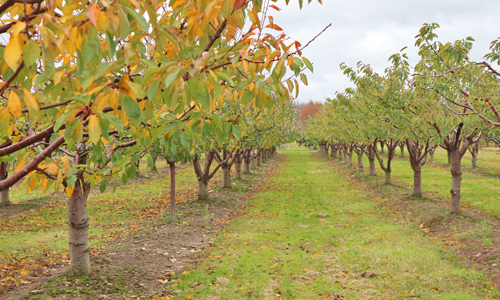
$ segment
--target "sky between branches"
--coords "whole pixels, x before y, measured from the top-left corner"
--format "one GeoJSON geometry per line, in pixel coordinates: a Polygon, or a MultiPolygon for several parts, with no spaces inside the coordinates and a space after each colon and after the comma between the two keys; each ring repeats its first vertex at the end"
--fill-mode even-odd
{"type": "Polygon", "coordinates": [[[336,91],[341,91],[352,85],[340,69],[339,64],[343,62],[352,67],[359,61],[370,64],[380,74],[389,65],[388,60],[389,56],[400,51],[403,47],[408,46],[407,52],[413,65],[418,61],[417,50],[414,46],[416,36],[423,23],[437,23],[442,27],[436,31],[440,41],[453,41],[470,36],[475,39],[471,59],[480,61],[489,50],[489,43],[500,36],[500,19],[498,15],[500,8],[500,1],[486,0],[398,0],[323,0],[323,6],[314,0],[309,5],[305,4],[301,11],[297,1],[291,1],[287,7],[284,0],[280,0],[275,4],[282,9],[279,13],[273,10],[274,22],[284,29],[287,34],[304,45],[330,23],[333,25],[302,52],[314,65],[314,74],[308,75],[309,86],[301,85],[298,101],[305,102],[312,100],[323,102],[326,97],[334,97],[336,91]]]}

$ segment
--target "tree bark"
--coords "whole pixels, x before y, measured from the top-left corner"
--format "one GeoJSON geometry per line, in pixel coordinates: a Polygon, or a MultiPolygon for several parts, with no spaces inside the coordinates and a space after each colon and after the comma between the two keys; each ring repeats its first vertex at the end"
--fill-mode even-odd
{"type": "Polygon", "coordinates": [[[244,174],[251,174],[250,167],[250,162],[245,159],[244,164],[244,174]]]}
{"type": "Polygon", "coordinates": [[[345,147],[343,150],[343,161],[344,163],[348,163],[348,157],[347,159],[348,153],[347,155],[347,150],[345,147]]]}
{"type": "Polygon", "coordinates": [[[385,174],[385,184],[392,184],[391,177],[391,171],[389,170],[384,170],[385,174]]]}
{"type": "Polygon", "coordinates": [[[263,156],[264,156],[263,154],[264,150],[261,150],[260,153],[259,152],[256,158],[256,163],[257,167],[260,167],[262,164],[263,156]]]}
{"type": "Polygon", "coordinates": [[[363,158],[362,160],[363,155],[363,151],[361,149],[357,155],[358,155],[358,168],[362,170],[363,170],[364,166],[363,165],[363,158]]]}
{"type": "Polygon", "coordinates": [[[451,155],[451,165],[452,183],[452,187],[450,191],[451,195],[451,208],[452,212],[460,212],[461,208],[460,199],[461,201],[461,182],[462,178],[461,163],[461,157],[459,148],[454,150],[450,151],[451,155]]]}
{"type": "Polygon", "coordinates": [[[204,180],[199,180],[198,183],[198,200],[207,200],[209,199],[208,190],[208,182],[207,182],[204,180]]]}
{"type": "Polygon", "coordinates": [[[404,143],[402,143],[399,145],[400,149],[400,157],[403,158],[404,158],[404,143]]]}
{"type": "Polygon", "coordinates": [[[89,185],[84,183],[79,179],[77,179],[73,193],[68,202],[68,214],[69,236],[69,250],[72,274],[75,276],[86,276],[90,275],[91,271],[89,256],[88,239],[88,235],[89,221],[86,210],[86,203],[90,189],[89,185]]]}
{"type": "Polygon", "coordinates": [[[446,149],[447,151],[447,155],[448,161],[447,166],[450,166],[452,162],[450,161],[452,160],[451,155],[452,151],[448,149],[446,149]]]}
{"type": "Polygon", "coordinates": [[[242,177],[242,172],[241,168],[242,160],[241,155],[239,152],[236,154],[235,163],[235,178],[237,179],[241,179],[242,177]]]}
{"type": "Polygon", "coordinates": [[[352,146],[349,146],[347,151],[348,153],[347,152],[348,158],[348,164],[351,168],[353,165],[353,159],[352,161],[353,151],[352,146]]]}
{"type": "Polygon", "coordinates": [[[370,175],[376,175],[375,159],[374,157],[370,158],[369,156],[370,173],[370,175]]]}
{"type": "Polygon", "coordinates": [[[412,197],[422,197],[422,187],[421,172],[421,168],[420,166],[416,166],[414,169],[414,185],[412,197]]]}
{"type": "MultiPolygon", "coordinates": [[[[0,192],[0,206],[4,207],[7,206],[11,205],[9,194],[9,188],[6,188],[0,192]]],[[[0,164],[0,181],[5,179],[8,178],[8,164],[9,163],[3,162],[1,163],[0,164]]]]}
{"type": "Polygon", "coordinates": [[[255,157],[251,159],[250,164],[251,169],[255,169],[256,167],[256,161],[255,157]]]}
{"type": "Polygon", "coordinates": [[[175,165],[175,161],[168,161],[170,172],[170,177],[171,181],[170,186],[170,203],[171,217],[173,222],[177,221],[176,220],[176,209],[175,188],[175,184],[176,186],[175,179],[176,170],[175,165]]]}
{"type": "Polygon", "coordinates": [[[476,144],[475,144],[468,149],[470,149],[469,151],[471,154],[472,158],[471,160],[472,164],[472,168],[477,168],[477,164],[478,156],[479,146],[477,142],[476,144]]]}
{"type": "Polygon", "coordinates": [[[221,167],[223,172],[223,188],[230,188],[232,187],[231,182],[230,167],[227,165],[221,167]]]}

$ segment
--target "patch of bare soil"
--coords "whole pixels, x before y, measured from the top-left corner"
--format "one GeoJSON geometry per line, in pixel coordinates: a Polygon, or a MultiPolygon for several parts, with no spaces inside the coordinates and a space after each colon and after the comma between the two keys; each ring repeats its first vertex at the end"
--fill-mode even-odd
{"type": "MultiPolygon", "coordinates": [[[[202,254],[201,250],[210,246],[212,242],[212,234],[223,227],[230,221],[245,212],[245,204],[259,188],[259,184],[263,181],[282,158],[279,154],[260,167],[255,174],[245,175],[243,180],[233,180],[233,188],[229,189],[215,188],[210,191],[210,200],[206,201],[193,200],[177,207],[178,216],[175,223],[168,217],[160,218],[146,230],[132,236],[127,237],[107,246],[97,255],[91,257],[92,273],[89,277],[75,278],[69,275],[69,270],[65,268],[55,269],[44,278],[40,278],[36,284],[22,285],[0,297],[2,299],[150,299],[154,296],[158,297],[171,295],[176,292],[166,292],[166,288],[176,273],[194,267],[202,254]]],[[[210,181],[209,187],[215,185],[210,181]]]]}
{"type": "Polygon", "coordinates": [[[489,282],[496,288],[500,288],[500,232],[496,229],[500,227],[500,220],[496,218],[468,207],[462,207],[461,214],[451,214],[449,201],[426,193],[422,198],[411,197],[412,189],[397,182],[391,185],[383,185],[383,173],[378,176],[369,176],[367,169],[363,172],[354,167],[350,167],[340,161],[329,159],[330,164],[359,184],[362,188],[371,190],[375,197],[374,201],[378,204],[380,213],[388,215],[392,219],[398,217],[400,223],[413,225],[425,234],[446,252],[450,253],[466,267],[484,272],[488,278],[484,280],[489,282]]]}

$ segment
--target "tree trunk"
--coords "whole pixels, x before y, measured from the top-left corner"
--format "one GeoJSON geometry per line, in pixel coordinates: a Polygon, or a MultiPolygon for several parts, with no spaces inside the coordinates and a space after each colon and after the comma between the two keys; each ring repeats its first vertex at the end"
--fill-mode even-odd
{"type": "Polygon", "coordinates": [[[385,184],[390,184],[392,183],[391,178],[391,171],[385,171],[385,184]]]}
{"type": "Polygon", "coordinates": [[[435,150],[431,151],[429,151],[430,159],[431,162],[434,163],[434,152],[435,150]]]}
{"type": "Polygon", "coordinates": [[[373,157],[368,157],[369,161],[370,169],[370,175],[376,175],[375,160],[375,158],[373,157]]]}
{"type": "Polygon", "coordinates": [[[334,159],[336,158],[336,151],[332,148],[331,147],[330,154],[331,158],[334,159]]]}
{"type": "Polygon", "coordinates": [[[209,199],[208,190],[208,182],[207,182],[204,180],[199,180],[198,183],[198,200],[207,200],[209,199]]]}
{"type": "Polygon", "coordinates": [[[461,163],[461,157],[459,148],[454,150],[450,151],[451,165],[452,183],[452,187],[450,191],[451,195],[451,208],[452,212],[460,212],[461,208],[460,199],[461,201],[461,182],[462,178],[461,163]]]}
{"type": "Polygon", "coordinates": [[[170,203],[171,217],[173,222],[177,221],[176,220],[176,208],[175,189],[175,185],[176,185],[175,181],[175,177],[176,171],[175,164],[174,160],[167,163],[169,163],[170,173],[170,177],[171,181],[170,186],[170,203]]]}
{"type": "Polygon", "coordinates": [[[84,183],[79,179],[75,183],[75,187],[71,196],[68,202],[68,214],[69,236],[69,250],[72,274],[75,276],[86,276],[90,275],[91,270],[89,257],[88,238],[89,221],[86,210],[86,203],[90,189],[88,185],[84,183]]]}
{"type": "Polygon", "coordinates": [[[472,146],[472,151],[470,151],[470,152],[472,156],[472,168],[477,168],[477,163],[479,147],[478,143],[476,143],[476,144],[472,146]]]}
{"type": "Polygon", "coordinates": [[[342,159],[342,155],[343,157],[342,152],[341,148],[340,147],[338,150],[338,160],[341,161],[342,159]]]}
{"type": "Polygon", "coordinates": [[[401,158],[404,158],[404,144],[403,143],[399,146],[401,151],[400,154],[401,158]]]}
{"type": "Polygon", "coordinates": [[[381,153],[385,152],[384,151],[384,142],[381,141],[380,143],[381,149],[381,153]]]}
{"type": "Polygon", "coordinates": [[[238,152],[236,155],[235,162],[235,177],[236,179],[240,179],[242,178],[241,173],[242,175],[241,167],[242,161],[241,156],[238,152]]]}
{"type": "Polygon", "coordinates": [[[451,155],[452,151],[447,149],[447,155],[448,161],[447,166],[450,166],[452,162],[450,161],[452,160],[451,155]]]}
{"type": "Polygon", "coordinates": [[[140,176],[140,159],[135,163],[136,169],[135,178],[139,178],[140,176]]]}
{"type": "Polygon", "coordinates": [[[414,187],[412,196],[415,197],[422,197],[422,187],[421,172],[421,168],[420,166],[416,166],[413,168],[414,172],[414,187]]]}
{"type": "Polygon", "coordinates": [[[363,152],[360,148],[358,155],[358,168],[362,170],[363,170],[364,166],[363,165],[363,161],[362,156],[363,158],[363,152]]]}
{"type": "MultiPolygon", "coordinates": [[[[0,192],[0,206],[4,207],[7,206],[11,205],[9,194],[9,188],[6,188],[0,192]]],[[[7,178],[8,176],[8,163],[4,162],[0,163],[0,180],[3,180],[7,178]]]]}
{"type": "Polygon", "coordinates": [[[230,167],[227,165],[221,167],[223,172],[223,188],[230,188],[232,187],[231,182],[230,167]]]}
{"type": "Polygon", "coordinates": [[[344,149],[343,154],[343,161],[344,163],[348,163],[347,155],[347,151],[348,150],[344,149]]]}
{"type": "Polygon", "coordinates": [[[256,159],[254,158],[252,158],[250,164],[252,165],[250,167],[253,169],[257,168],[256,167],[256,159]]]}
{"type": "Polygon", "coordinates": [[[244,164],[244,174],[251,174],[250,169],[250,163],[249,161],[245,159],[244,164]]]}
{"type": "Polygon", "coordinates": [[[348,151],[348,164],[349,166],[353,166],[353,161],[352,159],[353,153],[352,151],[348,151]]]}
{"type": "Polygon", "coordinates": [[[260,150],[262,151],[257,155],[256,160],[256,164],[258,167],[262,165],[263,154],[264,150],[260,150]]]}

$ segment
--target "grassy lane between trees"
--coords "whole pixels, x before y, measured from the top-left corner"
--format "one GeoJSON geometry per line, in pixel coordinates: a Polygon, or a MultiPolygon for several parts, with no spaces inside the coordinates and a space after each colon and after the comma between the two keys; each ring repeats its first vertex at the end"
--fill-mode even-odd
{"type": "MultiPolygon", "coordinates": [[[[463,207],[471,207],[496,217],[500,216],[500,179],[479,174],[467,169],[470,165],[470,159],[465,155],[461,164],[467,167],[463,169],[462,180],[461,199],[463,207]]],[[[446,200],[450,200],[450,191],[452,179],[449,167],[444,166],[446,159],[446,152],[444,151],[436,151],[435,157],[437,164],[426,163],[422,170],[422,191],[446,200]]],[[[413,171],[408,160],[408,154],[405,152],[405,158],[399,158],[399,152],[392,163],[392,178],[408,187],[413,187],[413,171]]],[[[480,156],[478,163],[481,166],[490,164],[495,166],[498,161],[495,157],[490,155],[492,151],[483,151],[479,153],[484,155],[488,161],[483,161],[483,157],[480,156]]],[[[366,170],[369,166],[367,157],[363,156],[363,162],[366,170]]],[[[377,173],[383,177],[383,172],[376,161],[377,173]]],[[[491,169],[484,169],[492,172],[500,172],[492,166],[491,169]]],[[[353,161],[357,161],[357,155],[353,154],[353,161]]],[[[386,150],[383,157],[388,153],[386,150]]]]}
{"type": "Polygon", "coordinates": [[[342,171],[332,168],[323,158],[304,149],[285,150],[285,160],[267,180],[262,191],[256,194],[248,204],[247,214],[231,222],[215,239],[213,246],[204,252],[203,261],[196,267],[174,277],[170,286],[160,299],[318,299],[322,298],[347,299],[478,299],[498,296],[497,291],[481,272],[464,267],[462,261],[439,246],[426,236],[426,232],[418,229],[396,213],[377,203],[377,194],[369,190],[342,171]]]}

